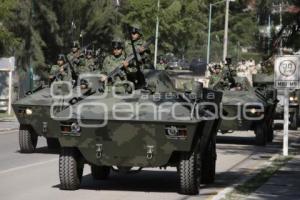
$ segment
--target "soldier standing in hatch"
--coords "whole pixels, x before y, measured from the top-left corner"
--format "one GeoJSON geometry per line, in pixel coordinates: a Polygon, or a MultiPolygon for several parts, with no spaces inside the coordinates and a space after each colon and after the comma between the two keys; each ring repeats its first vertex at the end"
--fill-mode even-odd
{"type": "Polygon", "coordinates": [[[214,67],[213,72],[210,77],[209,82],[209,86],[212,87],[220,81],[221,81],[222,77],[221,68],[221,66],[217,64],[214,67]]]}
{"type": "Polygon", "coordinates": [[[81,74],[80,73],[80,71],[82,71],[85,66],[84,59],[84,55],[81,51],[80,49],[80,45],[78,41],[74,41],[73,43],[72,50],[67,56],[68,59],[72,64],[77,75],[81,74]]]}
{"type": "Polygon", "coordinates": [[[72,79],[71,72],[69,66],[66,62],[65,56],[62,54],[61,53],[58,57],[57,61],[57,65],[53,65],[51,68],[49,78],[50,82],[54,81],[56,79],[58,81],[71,81],[72,79]]]}
{"type": "Polygon", "coordinates": [[[153,69],[153,68],[150,57],[150,53],[151,53],[149,49],[146,50],[143,46],[144,44],[145,46],[145,41],[143,38],[141,27],[139,24],[132,24],[130,27],[130,36],[131,38],[125,42],[125,50],[126,56],[130,56],[130,55],[134,54],[134,49],[136,53],[141,56],[141,60],[139,62],[141,63],[134,63],[134,65],[138,66],[138,64],[141,71],[142,71],[145,69],[153,69]]]}
{"type": "MultiPolygon", "coordinates": [[[[112,72],[115,68],[121,65],[124,67],[125,71],[128,69],[129,63],[125,61],[124,48],[124,44],[121,38],[119,38],[115,37],[112,41],[112,54],[108,56],[104,59],[103,66],[101,73],[101,81],[105,81],[107,79],[107,75],[112,72]]],[[[122,79],[126,79],[126,77],[119,77],[122,79]]]]}
{"type": "Polygon", "coordinates": [[[85,66],[80,68],[80,71],[78,72],[83,73],[94,72],[98,70],[96,67],[94,55],[92,50],[88,50],[86,51],[85,60],[85,66]]]}

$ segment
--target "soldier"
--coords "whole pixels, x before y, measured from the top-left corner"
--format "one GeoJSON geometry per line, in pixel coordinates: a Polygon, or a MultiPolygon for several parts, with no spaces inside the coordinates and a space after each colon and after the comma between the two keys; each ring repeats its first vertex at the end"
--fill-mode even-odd
{"type": "Polygon", "coordinates": [[[58,57],[57,61],[57,65],[53,65],[51,68],[49,78],[50,82],[55,81],[53,80],[64,81],[71,81],[72,79],[71,72],[69,67],[67,63],[66,62],[65,56],[62,54],[61,53],[58,57]]]}
{"type": "Polygon", "coordinates": [[[166,66],[165,60],[164,60],[162,56],[160,56],[159,59],[159,61],[156,66],[156,70],[165,70],[166,66]]]}
{"type": "Polygon", "coordinates": [[[151,54],[150,50],[146,50],[143,46],[145,43],[144,38],[143,40],[141,26],[138,24],[132,24],[130,27],[130,36],[131,38],[125,42],[125,50],[126,56],[132,55],[134,53],[134,49],[137,54],[138,58],[140,55],[140,59],[138,62],[140,63],[133,63],[137,66],[138,64],[139,66],[142,71],[147,68],[149,69],[153,69],[153,67],[151,63],[150,54],[151,54]]]}
{"type": "Polygon", "coordinates": [[[85,68],[84,58],[84,54],[81,52],[80,47],[80,43],[78,41],[74,41],[73,43],[72,50],[67,56],[68,59],[72,64],[77,75],[79,75],[81,71],[85,71],[86,70],[82,68],[85,68]]]}
{"type": "Polygon", "coordinates": [[[84,67],[82,72],[80,73],[89,72],[93,72],[97,70],[96,67],[94,55],[92,50],[88,50],[86,51],[85,60],[85,67],[84,67]]]}
{"type": "MultiPolygon", "coordinates": [[[[121,38],[115,37],[112,41],[112,54],[106,57],[103,62],[103,68],[101,74],[101,81],[105,81],[107,79],[107,75],[111,72],[117,67],[121,65],[124,67],[125,71],[128,69],[129,63],[125,61],[124,48],[124,44],[121,38]]],[[[127,77],[120,77],[121,79],[125,79],[127,77]]]]}
{"type": "Polygon", "coordinates": [[[219,64],[215,64],[217,65],[214,65],[213,69],[213,73],[210,77],[209,82],[209,86],[212,87],[220,81],[221,81],[222,77],[221,70],[221,66],[219,64]]]}

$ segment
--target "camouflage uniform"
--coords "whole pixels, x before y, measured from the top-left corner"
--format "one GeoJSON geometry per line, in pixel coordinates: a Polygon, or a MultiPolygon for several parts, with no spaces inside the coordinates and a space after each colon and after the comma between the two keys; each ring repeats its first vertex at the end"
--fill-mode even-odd
{"type": "Polygon", "coordinates": [[[87,70],[84,72],[94,72],[96,71],[97,73],[98,69],[96,67],[95,63],[95,59],[93,58],[86,58],[85,63],[85,68],[83,69],[87,70]]]}
{"type": "MultiPolygon", "coordinates": [[[[153,68],[153,66],[151,60],[151,53],[149,49],[147,49],[142,53],[138,53],[140,47],[144,46],[146,42],[142,37],[142,35],[140,25],[136,24],[132,24],[134,25],[131,25],[131,32],[135,32],[139,34],[140,36],[141,37],[137,40],[133,41],[133,45],[132,46],[132,41],[130,40],[125,41],[125,55],[128,56],[132,55],[134,53],[133,48],[134,47],[138,57],[140,56],[140,63],[139,67],[142,71],[145,69],[149,69],[153,68]]],[[[133,65],[137,66],[137,65],[136,61],[133,61],[132,64],[133,65]]],[[[133,70],[134,70],[134,68],[130,68],[133,70]]]]}
{"type": "Polygon", "coordinates": [[[222,76],[220,75],[222,74],[214,74],[210,76],[209,83],[209,87],[213,87],[214,85],[220,81],[221,81],[222,76]]]}
{"type": "Polygon", "coordinates": [[[78,41],[75,41],[72,48],[77,48],[77,51],[75,52],[71,51],[67,56],[68,59],[71,63],[72,64],[76,74],[78,75],[87,71],[84,59],[84,55],[80,50],[80,45],[78,41]]]}
{"type": "Polygon", "coordinates": [[[157,63],[156,68],[156,70],[165,70],[166,66],[166,64],[162,63],[164,64],[160,63],[157,63]]]}
{"type": "Polygon", "coordinates": [[[72,79],[71,72],[69,67],[68,64],[65,64],[61,66],[57,65],[53,65],[51,68],[50,72],[50,76],[54,76],[53,77],[57,76],[58,80],[63,81],[71,81],[72,79]],[[60,72],[60,70],[63,66],[64,70],[64,72],[60,72]]]}
{"type": "Polygon", "coordinates": [[[123,64],[121,63],[125,60],[125,56],[123,54],[118,57],[117,57],[113,55],[107,56],[104,60],[103,64],[103,68],[101,72],[103,74],[107,75],[111,72],[117,67],[121,65],[123,64]]]}

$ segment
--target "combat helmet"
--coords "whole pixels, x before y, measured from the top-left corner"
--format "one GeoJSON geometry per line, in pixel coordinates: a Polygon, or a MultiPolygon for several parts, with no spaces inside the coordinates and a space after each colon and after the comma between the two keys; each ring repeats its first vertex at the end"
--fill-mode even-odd
{"type": "Polygon", "coordinates": [[[138,23],[134,23],[130,25],[130,32],[133,33],[140,33],[138,34],[142,35],[142,29],[140,24],[138,23]]]}
{"type": "Polygon", "coordinates": [[[117,36],[114,36],[112,40],[112,49],[124,49],[124,41],[121,37],[117,36]]]}
{"type": "Polygon", "coordinates": [[[66,60],[65,55],[63,54],[59,54],[57,60],[58,61],[63,61],[65,64],[66,60]]]}
{"type": "Polygon", "coordinates": [[[79,41],[73,41],[72,49],[73,48],[78,48],[79,49],[80,48],[80,44],[79,41]]]}

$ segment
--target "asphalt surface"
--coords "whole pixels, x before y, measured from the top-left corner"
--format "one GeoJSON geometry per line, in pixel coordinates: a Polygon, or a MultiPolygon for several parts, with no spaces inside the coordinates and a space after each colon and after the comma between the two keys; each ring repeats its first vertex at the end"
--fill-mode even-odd
{"type": "Polygon", "coordinates": [[[274,143],[270,144],[265,147],[260,147],[254,146],[254,132],[238,132],[218,138],[217,152],[218,152],[216,183],[211,185],[202,185],[199,196],[185,196],[177,193],[177,182],[178,178],[175,168],[168,168],[167,170],[151,169],[144,169],[141,173],[128,175],[113,173],[107,181],[95,181],[91,178],[89,165],[85,165],[84,175],[80,190],[74,191],[61,191],[59,188],[58,165],[58,152],[54,151],[49,151],[46,147],[46,143],[44,138],[39,138],[38,147],[36,153],[30,154],[21,154],[18,150],[18,134],[16,130],[0,132],[0,199],[7,200],[33,200],[37,199],[50,200],[64,200],[68,199],[77,200],[87,199],[91,200],[98,199],[112,200],[157,199],[179,200],[204,199],[210,199],[219,192],[251,174],[267,160],[281,149],[281,133],[278,133],[274,143]],[[238,135],[243,135],[247,137],[233,137],[238,135]]]}

